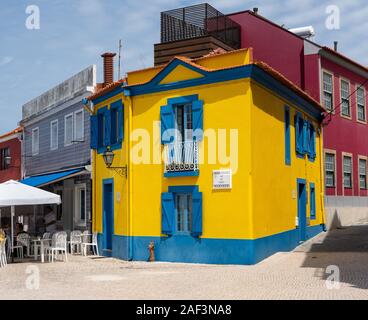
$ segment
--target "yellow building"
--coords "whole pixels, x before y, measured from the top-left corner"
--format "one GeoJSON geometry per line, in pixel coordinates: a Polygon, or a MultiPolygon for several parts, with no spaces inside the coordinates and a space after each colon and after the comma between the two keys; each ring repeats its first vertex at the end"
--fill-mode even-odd
{"type": "Polygon", "coordinates": [[[99,246],[104,255],[117,257],[127,260],[147,260],[149,256],[148,246],[153,241],[156,261],[228,264],[254,264],[276,252],[291,250],[304,240],[321,232],[324,226],[322,148],[322,129],[321,124],[323,108],[314,100],[265,64],[252,61],[252,49],[246,49],[192,60],[178,56],[165,66],[128,73],[127,82],[119,81],[108,86],[89,98],[93,109],[91,138],[93,153],[93,230],[99,234],[99,246]]]}

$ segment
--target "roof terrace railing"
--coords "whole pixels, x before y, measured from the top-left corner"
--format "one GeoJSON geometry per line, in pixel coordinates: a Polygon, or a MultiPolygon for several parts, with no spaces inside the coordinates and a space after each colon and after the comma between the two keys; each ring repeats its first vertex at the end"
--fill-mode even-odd
{"type": "Polygon", "coordinates": [[[206,3],[205,4],[201,4],[168,11],[161,13],[161,43],[171,42],[189,39],[211,35],[234,49],[240,49],[240,25],[235,22],[225,15],[221,13],[210,5],[206,3]]]}

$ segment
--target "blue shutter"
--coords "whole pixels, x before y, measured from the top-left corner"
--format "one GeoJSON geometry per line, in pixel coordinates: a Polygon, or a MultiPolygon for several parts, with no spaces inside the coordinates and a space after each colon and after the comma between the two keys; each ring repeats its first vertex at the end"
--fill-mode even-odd
{"type": "Polygon", "coordinates": [[[193,131],[195,140],[200,141],[204,140],[203,139],[203,101],[199,100],[195,101],[193,101],[192,107],[192,111],[193,131]]]}
{"type": "Polygon", "coordinates": [[[174,128],[174,111],[172,105],[167,105],[169,106],[162,106],[161,109],[161,116],[160,114],[161,120],[161,143],[163,144],[167,144],[173,142],[173,138],[172,133],[167,130],[173,130],[174,128]]]}
{"type": "Polygon", "coordinates": [[[111,112],[108,110],[107,109],[105,113],[104,111],[105,121],[105,125],[104,142],[104,146],[108,146],[110,145],[111,137],[111,112]]]}
{"type": "Polygon", "coordinates": [[[192,202],[193,200],[192,207],[192,229],[191,231],[193,236],[198,237],[202,235],[203,229],[202,224],[203,226],[202,209],[202,193],[198,192],[194,192],[192,195],[192,202]]]}
{"type": "Polygon", "coordinates": [[[171,235],[173,234],[174,226],[175,211],[174,194],[172,193],[162,193],[161,197],[162,207],[162,234],[171,235]]]}
{"type": "Polygon", "coordinates": [[[124,138],[124,110],[123,105],[120,105],[118,108],[118,124],[119,128],[118,132],[119,132],[118,142],[121,144],[124,138]]]}
{"type": "Polygon", "coordinates": [[[316,218],[316,204],[315,185],[314,183],[310,183],[310,219],[313,220],[316,218]]]}
{"type": "Polygon", "coordinates": [[[308,152],[309,157],[311,160],[315,160],[316,156],[316,132],[314,127],[313,124],[310,123],[309,136],[309,154],[308,152]]]}
{"type": "Polygon", "coordinates": [[[296,114],[295,117],[295,133],[296,149],[297,153],[302,153],[301,147],[300,144],[300,127],[299,129],[300,123],[300,118],[299,114],[296,114]]]}
{"type": "Polygon", "coordinates": [[[308,154],[309,152],[309,125],[308,121],[304,120],[303,123],[303,140],[302,138],[303,144],[303,154],[308,154]]]}
{"type": "Polygon", "coordinates": [[[91,149],[97,149],[98,147],[98,119],[96,115],[92,115],[90,118],[90,145],[91,149]]]}

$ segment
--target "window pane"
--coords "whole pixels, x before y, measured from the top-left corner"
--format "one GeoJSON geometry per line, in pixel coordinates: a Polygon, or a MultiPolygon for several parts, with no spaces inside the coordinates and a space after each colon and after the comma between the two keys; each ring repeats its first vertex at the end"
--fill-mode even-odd
{"type": "Polygon", "coordinates": [[[65,145],[69,145],[72,144],[73,140],[73,117],[72,115],[65,117],[65,145]]]}
{"type": "Polygon", "coordinates": [[[52,150],[57,149],[58,145],[58,131],[57,122],[52,122],[51,125],[51,148],[52,150]]]}
{"type": "Polygon", "coordinates": [[[84,137],[84,130],[83,115],[83,111],[75,113],[75,120],[74,118],[75,124],[75,136],[74,140],[77,141],[83,141],[84,137]]]}
{"type": "Polygon", "coordinates": [[[111,144],[114,144],[118,142],[119,134],[118,129],[119,131],[118,114],[118,110],[116,109],[111,109],[111,144]]]}
{"type": "Polygon", "coordinates": [[[325,157],[326,181],[326,186],[329,187],[334,187],[335,185],[335,155],[333,154],[326,153],[325,157]]]}
{"type": "Polygon", "coordinates": [[[33,155],[37,155],[39,152],[39,129],[37,129],[32,131],[32,153],[33,155]]]}
{"type": "Polygon", "coordinates": [[[85,220],[86,214],[85,197],[86,193],[85,189],[81,189],[80,192],[80,218],[83,222],[85,220]]]}

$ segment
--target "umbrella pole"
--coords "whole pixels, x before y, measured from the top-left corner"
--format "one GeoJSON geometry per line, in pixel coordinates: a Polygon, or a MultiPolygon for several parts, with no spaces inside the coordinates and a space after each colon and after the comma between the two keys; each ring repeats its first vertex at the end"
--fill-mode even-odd
{"type": "Polygon", "coordinates": [[[11,251],[12,263],[14,263],[14,222],[15,210],[15,206],[11,206],[11,251]]]}

